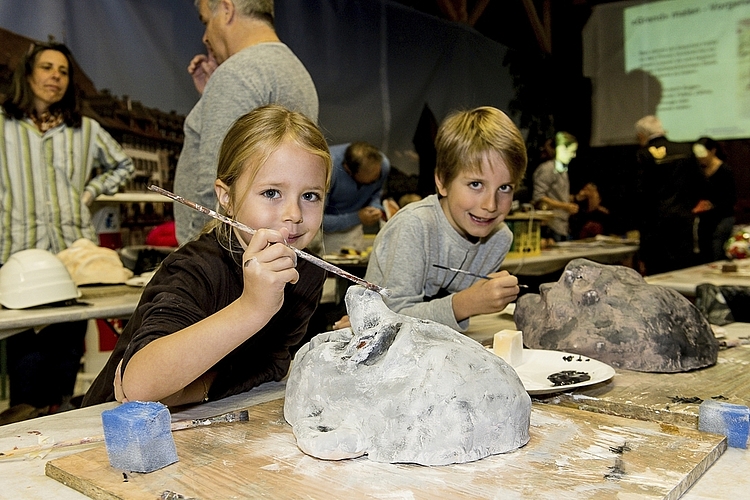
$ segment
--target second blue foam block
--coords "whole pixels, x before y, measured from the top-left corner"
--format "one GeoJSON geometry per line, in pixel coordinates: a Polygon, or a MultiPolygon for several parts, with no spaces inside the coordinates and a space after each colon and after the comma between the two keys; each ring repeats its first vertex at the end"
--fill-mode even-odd
{"type": "Polygon", "coordinates": [[[750,431],[750,409],[746,406],[714,401],[712,400],[707,400],[700,404],[699,413],[699,430],[712,433],[726,435],[728,446],[739,448],[747,448],[747,444],[750,431]]]}

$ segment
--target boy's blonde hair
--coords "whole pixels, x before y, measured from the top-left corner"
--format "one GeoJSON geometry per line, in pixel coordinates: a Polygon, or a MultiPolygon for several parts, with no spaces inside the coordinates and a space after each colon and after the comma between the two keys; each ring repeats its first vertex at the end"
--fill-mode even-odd
{"type": "Polygon", "coordinates": [[[482,161],[490,150],[497,152],[505,162],[510,172],[514,187],[518,185],[525,173],[527,165],[527,154],[525,144],[520,132],[511,119],[503,112],[493,107],[485,106],[470,110],[455,112],[449,115],[439,127],[435,143],[437,156],[435,173],[443,185],[447,185],[455,179],[461,171],[466,170],[474,172],[481,170],[482,161]]]}
{"type": "MultiPolygon", "coordinates": [[[[217,178],[222,181],[229,187],[230,205],[239,210],[247,188],[241,190],[235,183],[244,172],[250,171],[249,185],[251,185],[260,169],[272,154],[284,143],[291,142],[308,152],[323,159],[325,170],[326,192],[330,184],[332,168],[332,161],[326,140],[316,125],[301,113],[291,111],[281,106],[272,104],[259,107],[237,119],[232,125],[225,136],[219,152],[217,178]]],[[[205,229],[209,231],[215,227],[220,228],[228,226],[218,221],[214,221],[205,229]]],[[[219,210],[224,213],[224,209],[219,210]]]]}

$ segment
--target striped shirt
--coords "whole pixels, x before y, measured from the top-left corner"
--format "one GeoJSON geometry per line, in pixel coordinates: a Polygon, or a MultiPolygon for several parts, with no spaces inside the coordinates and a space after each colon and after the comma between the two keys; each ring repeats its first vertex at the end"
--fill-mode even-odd
{"type": "Polygon", "coordinates": [[[0,265],[6,262],[12,253],[31,248],[38,248],[57,253],[82,237],[97,242],[89,208],[81,200],[84,191],[89,191],[94,198],[100,194],[114,194],[134,173],[133,163],[120,146],[95,120],[83,116],[80,128],[72,128],[62,124],[42,134],[30,119],[16,120],[0,112],[0,235],[0,265]],[[92,179],[92,172],[100,166],[103,172],[92,179]]]}

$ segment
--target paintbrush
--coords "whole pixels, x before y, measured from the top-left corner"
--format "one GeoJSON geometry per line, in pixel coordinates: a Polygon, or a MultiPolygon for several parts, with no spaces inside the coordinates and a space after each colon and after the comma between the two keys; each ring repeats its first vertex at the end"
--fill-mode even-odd
{"type": "MultiPolygon", "coordinates": [[[[47,452],[61,448],[71,447],[102,442],[106,439],[103,434],[97,436],[80,438],[49,444],[42,444],[21,448],[17,448],[0,453],[0,460],[16,455],[21,455],[25,454],[47,452]]],[[[217,423],[246,422],[250,420],[248,410],[244,409],[231,412],[217,416],[200,419],[184,420],[173,422],[170,426],[171,431],[176,431],[210,425],[217,423]]]]}
{"type": "MultiPolygon", "coordinates": [[[[324,260],[314,256],[295,247],[288,245],[294,252],[297,256],[337,275],[363,286],[368,289],[375,291],[386,297],[391,295],[390,290],[371,283],[348,272],[324,260]]],[[[163,195],[185,205],[250,234],[254,234],[258,231],[242,223],[234,220],[219,213],[182,197],[155,185],[150,185],[148,189],[163,195]]]]}
{"type": "MultiPolygon", "coordinates": [[[[478,274],[461,269],[444,266],[437,264],[433,264],[433,268],[434,267],[442,269],[475,277],[489,280],[493,278],[486,275],[478,274]]],[[[528,288],[528,285],[522,284],[516,284],[520,288],[528,288]]]]}

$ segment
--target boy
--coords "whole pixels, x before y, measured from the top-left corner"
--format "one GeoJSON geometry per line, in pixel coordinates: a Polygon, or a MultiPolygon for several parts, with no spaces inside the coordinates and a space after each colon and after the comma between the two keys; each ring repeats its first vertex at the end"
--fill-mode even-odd
{"type": "Polygon", "coordinates": [[[450,114],[440,127],[436,139],[437,157],[435,179],[438,193],[404,207],[381,229],[374,243],[366,274],[366,280],[391,289],[392,295],[384,301],[393,311],[439,322],[460,331],[467,330],[470,316],[501,311],[509,303],[515,300],[519,291],[517,279],[506,271],[496,272],[512,244],[512,233],[503,222],[511,207],[515,187],[524,175],[527,163],[525,144],[515,124],[500,110],[490,107],[479,108],[450,114]],[[439,268],[434,265],[457,268],[490,278],[484,279],[439,268]]]}

